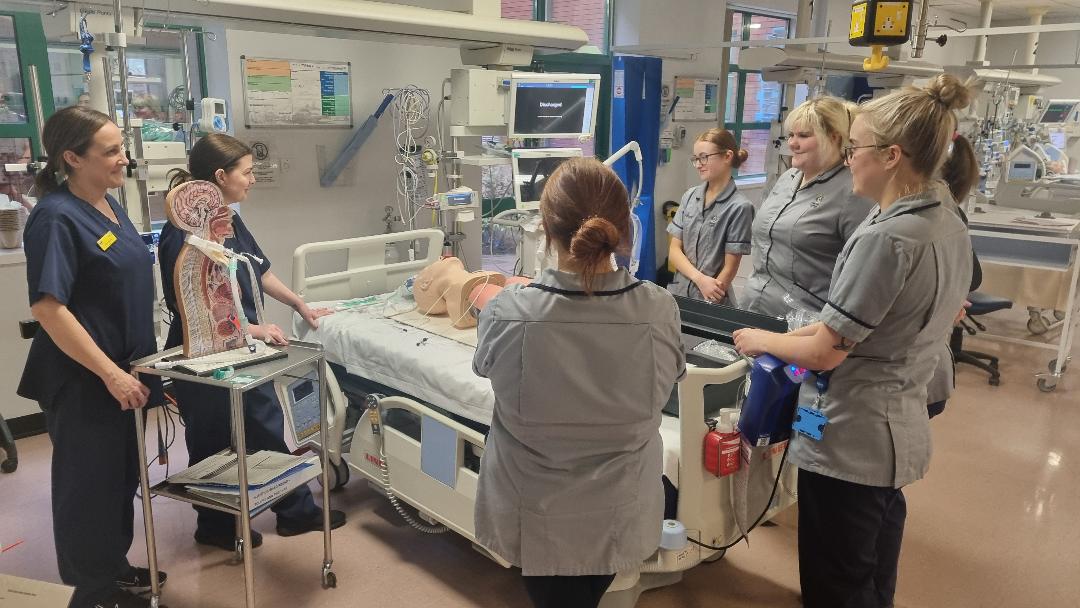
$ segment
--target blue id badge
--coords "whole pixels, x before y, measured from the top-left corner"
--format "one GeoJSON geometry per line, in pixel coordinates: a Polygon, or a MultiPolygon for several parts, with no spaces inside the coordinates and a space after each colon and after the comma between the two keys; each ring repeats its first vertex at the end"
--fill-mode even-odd
{"type": "Polygon", "coordinates": [[[822,439],[824,429],[828,423],[828,419],[820,410],[805,406],[799,406],[796,411],[793,424],[792,429],[805,436],[813,440],[818,441],[822,439]]]}

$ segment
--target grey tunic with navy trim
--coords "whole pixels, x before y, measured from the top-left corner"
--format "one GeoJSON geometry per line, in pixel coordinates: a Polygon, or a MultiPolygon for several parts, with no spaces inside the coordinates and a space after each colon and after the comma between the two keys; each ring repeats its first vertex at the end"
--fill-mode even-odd
{"type": "MultiPolygon", "coordinates": [[[[703,204],[707,184],[703,183],[687,190],[684,194],[675,217],[667,229],[672,236],[682,241],[683,252],[694,267],[708,276],[715,277],[723,270],[726,254],[748,255],[751,250],[751,233],[754,216],[754,205],[738,190],[733,179],[727,186],[706,209],[703,204]]],[[[668,288],[672,294],[702,300],[703,296],[695,284],[681,273],[677,273],[668,288]]],[[[730,287],[726,303],[733,304],[733,291],[730,287]]]]}
{"type": "Polygon", "coordinates": [[[474,372],[491,380],[496,402],[482,460],[475,510],[476,540],[532,576],[604,575],[638,568],[658,547],[663,516],[661,412],[675,383],[686,374],[678,308],[672,296],[653,283],[637,281],[623,269],[597,276],[594,297],[583,296],[578,276],[548,268],[534,285],[507,287],[480,313],[474,372]]]}
{"type": "MultiPolygon", "coordinates": [[[[871,215],[853,235],[838,258],[822,322],[848,340],[858,343],[846,360],[832,372],[821,411],[830,419],[819,442],[797,434],[791,440],[789,459],[803,469],[862,485],[899,488],[921,478],[928,468],[931,453],[929,425],[926,410],[927,386],[941,356],[941,346],[967,294],[972,268],[971,244],[963,221],[930,191],[896,201],[886,211],[871,215]]],[[[809,404],[817,398],[817,388],[804,383],[800,403],[809,404]]]]}
{"type": "Polygon", "coordinates": [[[753,224],[754,267],[741,296],[740,306],[757,313],[783,317],[790,309],[783,297],[789,293],[797,304],[807,310],[820,311],[825,303],[836,259],[846,242],[875,206],[874,202],[853,194],[851,172],[842,164],[824,172],[800,188],[804,174],[797,169],[790,169],[779,178],[762,204],[753,224]]]}

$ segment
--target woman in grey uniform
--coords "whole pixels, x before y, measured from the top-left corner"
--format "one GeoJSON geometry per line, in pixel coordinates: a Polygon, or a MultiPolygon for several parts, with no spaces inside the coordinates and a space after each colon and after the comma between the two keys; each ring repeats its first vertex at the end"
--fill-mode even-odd
{"type": "Polygon", "coordinates": [[[735,333],[736,348],[750,356],[768,352],[788,362],[814,370],[831,370],[803,387],[788,459],[799,467],[799,562],[804,607],[892,607],[906,508],[902,488],[924,476],[930,460],[929,422],[926,414],[927,386],[937,364],[940,347],[965,299],[972,270],[971,244],[964,224],[932,182],[944,158],[956,124],[953,110],[966,106],[972,92],[951,75],[940,75],[926,88],[910,87],[873,101],[858,110],[845,152],[856,193],[878,201],[879,208],[854,232],[838,258],[821,322],[785,335],[744,329],[735,333]]]}
{"type": "Polygon", "coordinates": [[[843,246],[874,206],[873,202],[852,192],[852,178],[841,157],[841,149],[847,142],[853,104],[830,96],[806,101],[790,113],[786,121],[787,141],[792,153],[792,168],[780,176],[763,202],[753,224],[754,267],[740,303],[743,308],[759,313],[783,317],[793,308],[784,300],[787,294],[796,307],[817,313],[825,304],[834,265],[843,246]]]}
{"type": "Polygon", "coordinates": [[[526,589],[535,607],[595,607],[618,571],[636,569],[658,546],[663,516],[661,412],[674,384],[686,374],[678,310],[672,296],[654,284],[636,280],[625,268],[613,269],[612,254],[626,250],[632,235],[627,191],[614,172],[594,159],[571,159],[552,173],[541,197],[540,209],[548,244],[558,251],[558,269],[547,268],[533,284],[508,286],[479,315],[478,340],[473,366],[476,375],[490,378],[496,403],[481,465],[475,517],[477,541],[522,569],[526,589]]]}
{"type": "Polygon", "coordinates": [[[690,162],[697,170],[702,183],[687,190],[681,198],[679,209],[667,230],[672,236],[668,254],[678,272],[668,288],[672,294],[706,301],[734,305],[731,283],[738,271],[742,256],[750,253],[750,232],[754,214],[753,204],[737,190],[732,174],[748,157],[748,152],[738,147],[732,134],[724,129],[715,128],[698,135],[690,162]]]}

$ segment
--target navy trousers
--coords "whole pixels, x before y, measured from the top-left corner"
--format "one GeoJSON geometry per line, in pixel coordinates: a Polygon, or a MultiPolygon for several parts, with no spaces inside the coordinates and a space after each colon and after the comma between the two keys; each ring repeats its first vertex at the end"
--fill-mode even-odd
{"type": "MultiPolygon", "coordinates": [[[[178,405],[185,427],[185,439],[189,455],[189,466],[223,450],[230,446],[232,437],[229,395],[226,389],[186,382],[174,382],[174,388],[178,405]]],[[[284,416],[275,393],[268,384],[244,393],[246,447],[249,454],[260,449],[288,453],[288,449],[284,440],[284,416]]],[[[321,510],[315,504],[308,485],[301,485],[289,495],[276,503],[272,508],[279,518],[295,522],[307,521],[321,515],[321,510]]],[[[232,515],[211,509],[196,507],[198,529],[208,534],[226,534],[235,531],[235,519],[232,515]]]]}
{"type": "Polygon", "coordinates": [[[134,498],[139,482],[137,443],[133,411],[122,411],[120,405],[96,377],[80,374],[67,380],[54,401],[45,411],[47,430],[53,445],[52,462],[52,507],[54,538],[60,577],[65,584],[76,587],[71,606],[77,608],[89,606],[113,589],[116,579],[130,567],[126,557],[133,540],[134,498]]]}
{"type": "Polygon", "coordinates": [[[892,608],[896,585],[898,564],[906,513],[906,502],[901,489],[856,484],[800,469],[798,478],[799,520],[798,528],[800,577],[804,608],[892,608]]]}

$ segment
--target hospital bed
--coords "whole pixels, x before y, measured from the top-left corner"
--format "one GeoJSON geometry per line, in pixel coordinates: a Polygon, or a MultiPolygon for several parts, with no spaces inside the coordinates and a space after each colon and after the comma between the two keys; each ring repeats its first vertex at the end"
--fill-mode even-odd
{"type": "MultiPolygon", "coordinates": [[[[292,285],[307,302],[333,305],[339,301],[374,296],[372,304],[322,318],[316,331],[294,317],[294,332],[299,339],[322,343],[338,381],[331,387],[332,417],[328,450],[338,485],[345,483],[353,470],[389,497],[413,526],[431,533],[447,528],[471,541],[476,548],[504,566],[509,563],[476,543],[473,520],[479,465],[494,402],[489,380],[474,376],[471,365],[476,330],[453,330],[447,318],[393,315],[392,294],[408,279],[440,256],[443,234],[433,229],[301,245],[294,253],[292,285]],[[386,262],[386,251],[392,246],[411,253],[391,257],[407,261],[386,262]],[[400,504],[412,505],[426,523],[416,522],[400,504]]],[[[675,543],[672,549],[660,549],[635,572],[620,572],[601,605],[612,608],[633,606],[644,590],[678,582],[685,571],[705,561],[718,560],[763,511],[766,520],[795,502],[794,467],[783,467],[784,443],[743,453],[755,463],[742,474],[716,478],[703,464],[707,409],[735,406],[749,368],[742,358],[726,365],[688,352],[688,376],[678,385],[677,396],[663,417],[664,475],[677,490],[677,504],[668,506],[694,543],[675,543]],[[749,486],[752,495],[765,497],[759,504],[743,508],[736,518],[735,484],[749,486]]],[[[684,329],[702,338],[726,328],[709,327],[708,319],[684,320],[684,329]]]]}

